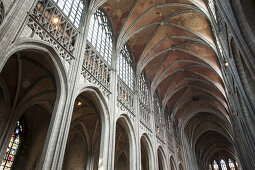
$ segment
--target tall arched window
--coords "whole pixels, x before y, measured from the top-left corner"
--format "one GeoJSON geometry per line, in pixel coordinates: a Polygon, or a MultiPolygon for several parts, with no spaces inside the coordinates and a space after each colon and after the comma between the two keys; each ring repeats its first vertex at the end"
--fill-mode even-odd
{"type": "Polygon", "coordinates": [[[143,71],[140,76],[139,79],[139,85],[140,99],[143,104],[147,106],[149,105],[149,84],[145,71],[143,71]]]}
{"type": "Polygon", "coordinates": [[[229,159],[229,166],[231,170],[235,170],[235,166],[231,159],[229,159]]]}
{"type": "Polygon", "coordinates": [[[110,25],[110,21],[109,20],[103,11],[99,10],[96,10],[96,11],[92,16],[90,20],[89,30],[88,35],[88,41],[99,53],[108,63],[109,64],[111,64],[112,52],[113,45],[112,38],[113,34],[112,33],[112,29],[110,25]]]}
{"type": "Polygon", "coordinates": [[[213,169],[215,170],[219,170],[219,167],[216,161],[214,159],[213,165],[213,169]]]}
{"type": "Polygon", "coordinates": [[[160,102],[159,96],[157,90],[154,94],[153,98],[154,108],[154,113],[155,113],[157,118],[159,119],[159,123],[162,123],[162,114],[160,102]]]}
{"type": "Polygon", "coordinates": [[[16,154],[21,142],[22,134],[23,130],[22,126],[18,120],[16,128],[13,134],[12,135],[11,139],[8,146],[6,153],[3,159],[0,168],[1,166],[1,170],[10,170],[12,167],[16,154]]]}
{"type": "Polygon", "coordinates": [[[125,84],[132,90],[133,90],[134,82],[134,75],[133,62],[132,57],[129,50],[127,45],[124,45],[121,50],[120,55],[118,58],[117,73],[118,75],[125,84]]]}
{"type": "Polygon", "coordinates": [[[227,170],[226,162],[222,159],[220,160],[221,168],[223,170],[227,170]]]}
{"type": "Polygon", "coordinates": [[[71,21],[74,25],[78,28],[80,24],[81,15],[84,7],[83,2],[82,0],[54,0],[58,6],[71,21]]]}

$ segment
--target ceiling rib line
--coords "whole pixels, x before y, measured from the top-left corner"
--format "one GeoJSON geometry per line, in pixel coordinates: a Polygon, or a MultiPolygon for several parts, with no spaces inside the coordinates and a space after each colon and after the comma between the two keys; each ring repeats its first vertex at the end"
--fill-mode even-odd
{"type": "Polygon", "coordinates": [[[177,70],[188,70],[187,68],[197,67],[197,66],[199,67],[206,68],[210,70],[214,72],[214,70],[211,70],[212,69],[205,64],[203,63],[196,62],[193,60],[178,60],[176,61],[166,68],[161,74],[157,75],[155,75],[155,79],[153,79],[152,84],[156,86],[157,86],[174,72],[177,70]],[[167,73],[170,69],[180,63],[193,63],[193,65],[190,65],[182,67],[179,68],[174,71],[167,73]]]}
{"type": "MultiPolygon", "coordinates": [[[[195,6],[189,4],[179,3],[169,3],[167,4],[156,5],[150,8],[146,11],[140,16],[137,19],[137,20],[132,23],[130,27],[129,26],[127,30],[124,34],[123,32],[126,26],[126,24],[123,26],[118,39],[117,44],[118,47],[122,47],[118,45],[123,44],[121,40],[122,40],[124,35],[132,29],[134,25],[136,25],[142,18],[155,9],[159,8],[172,7],[184,7],[193,9],[197,9],[199,11],[200,9],[195,6]]],[[[129,16],[126,20],[125,22],[127,23],[127,22],[130,18],[134,10],[133,7],[131,11],[130,10],[129,16]]],[[[134,9],[137,3],[137,0],[135,3],[134,9]]]]}
{"type": "MultiPolygon", "coordinates": [[[[168,91],[166,91],[165,95],[162,101],[164,107],[162,108],[164,108],[168,100],[177,92],[178,92],[178,89],[180,88],[187,87],[186,83],[185,85],[182,85],[182,83],[188,80],[191,80],[193,84],[198,83],[198,82],[203,84],[212,85],[212,87],[216,87],[217,90],[217,86],[216,86],[212,83],[207,81],[201,80],[194,78],[186,78],[181,81],[179,82],[178,83],[170,92],[170,90],[168,91]],[[183,86],[179,87],[177,90],[178,85],[179,86],[181,85],[183,86]],[[195,81],[192,81],[193,80],[195,81]]],[[[188,85],[188,86],[192,86],[190,85],[192,84],[188,85]]]]}
{"type": "MultiPolygon", "coordinates": [[[[183,94],[182,93],[180,97],[178,97],[178,98],[171,110],[172,110],[172,112],[178,111],[182,105],[185,105],[183,104],[187,102],[185,101],[189,102],[190,100],[192,98],[187,98],[191,96],[193,95],[191,94],[185,95],[186,96],[182,97],[183,94]],[[189,96],[187,95],[191,95],[189,96]],[[188,99],[189,101],[187,101],[188,99]]],[[[202,98],[204,97],[202,96],[207,96],[208,98],[220,103],[227,111],[226,107],[227,105],[223,103],[226,103],[211,93],[205,91],[205,93],[196,93],[196,95],[199,95],[199,99],[202,98]]],[[[205,89],[201,88],[199,89],[203,90],[205,89]]]]}

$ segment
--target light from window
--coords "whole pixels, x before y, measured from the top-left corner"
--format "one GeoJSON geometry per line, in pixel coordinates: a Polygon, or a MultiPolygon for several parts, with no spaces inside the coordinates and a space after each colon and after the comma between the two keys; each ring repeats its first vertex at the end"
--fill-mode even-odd
{"type": "Polygon", "coordinates": [[[133,61],[130,53],[128,49],[127,45],[124,45],[122,49],[119,57],[118,58],[118,62],[117,71],[118,75],[123,82],[132,90],[133,90],[134,78],[133,61]]]}
{"type": "Polygon", "coordinates": [[[229,159],[229,166],[231,170],[235,170],[235,166],[231,159],[229,159]]]}
{"type": "Polygon", "coordinates": [[[214,170],[219,170],[219,167],[216,161],[214,160],[213,166],[214,170]]]}
{"type": "Polygon", "coordinates": [[[109,23],[110,23],[106,15],[101,10],[97,10],[92,16],[90,20],[89,30],[88,35],[88,40],[89,42],[99,53],[107,62],[109,64],[111,64],[113,42],[112,44],[112,31],[111,27],[109,23]]]}
{"type": "Polygon", "coordinates": [[[222,170],[227,170],[226,162],[225,162],[222,158],[220,162],[222,170]]]}
{"type": "Polygon", "coordinates": [[[211,164],[209,166],[209,170],[213,170],[211,164]]]}
{"type": "Polygon", "coordinates": [[[80,24],[80,21],[82,13],[84,6],[81,0],[54,0],[59,7],[64,13],[71,21],[74,25],[78,28],[80,24]]]}
{"type": "Polygon", "coordinates": [[[12,167],[15,157],[21,141],[20,142],[21,138],[22,132],[23,131],[22,126],[21,126],[19,121],[18,120],[16,128],[13,134],[12,135],[11,139],[8,146],[6,153],[0,167],[1,167],[1,170],[10,170],[12,167]]]}

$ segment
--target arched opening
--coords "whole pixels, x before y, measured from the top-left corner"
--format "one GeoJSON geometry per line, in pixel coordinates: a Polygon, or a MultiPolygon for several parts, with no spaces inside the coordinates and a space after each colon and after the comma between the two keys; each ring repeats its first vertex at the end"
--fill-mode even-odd
{"type": "Polygon", "coordinates": [[[174,160],[172,156],[170,158],[170,170],[176,170],[176,165],[174,160]]]}
{"type": "Polygon", "coordinates": [[[183,170],[183,168],[181,164],[179,164],[179,170],[183,170]]]}
{"type": "MultiPolygon", "coordinates": [[[[185,144],[186,150],[189,168],[194,169],[208,169],[210,164],[213,169],[214,160],[219,160],[229,158],[237,160],[237,156],[236,155],[231,133],[229,130],[231,127],[229,123],[223,118],[211,113],[198,113],[189,120],[185,127],[185,131],[186,139],[187,143],[185,144]]],[[[220,161],[216,163],[220,166],[220,161]]]]}
{"type": "Polygon", "coordinates": [[[143,136],[141,139],[141,166],[142,170],[149,170],[149,157],[148,148],[147,150],[148,146],[143,136]]]}
{"type": "Polygon", "coordinates": [[[166,170],[165,165],[164,158],[161,148],[158,148],[157,152],[158,158],[158,169],[161,170],[166,170]]]}
{"type": "Polygon", "coordinates": [[[102,129],[102,124],[101,109],[97,105],[98,102],[91,92],[85,91],[78,96],[75,101],[69,133],[66,149],[63,167],[62,169],[65,170],[73,169],[77,170],[90,169],[99,169],[100,165],[100,156],[102,129]]]}
{"type": "Polygon", "coordinates": [[[115,170],[129,170],[130,168],[130,163],[129,165],[130,159],[130,145],[127,133],[124,127],[123,121],[124,120],[120,119],[117,121],[116,128],[115,146],[115,170]]]}
{"type": "Polygon", "coordinates": [[[116,127],[115,146],[115,164],[114,166],[115,170],[130,170],[135,168],[136,155],[133,150],[134,148],[134,138],[132,129],[131,125],[128,121],[128,120],[125,116],[121,116],[117,121],[116,123],[116,127]]]}
{"type": "MultiPolygon", "coordinates": [[[[22,136],[20,139],[20,146],[17,148],[15,158],[9,168],[12,169],[21,169],[23,170],[36,169],[39,165],[45,143],[48,130],[55,106],[60,90],[56,69],[49,54],[38,50],[23,50],[13,54],[6,62],[1,72],[0,79],[0,91],[1,107],[4,107],[3,111],[0,115],[1,117],[2,125],[0,130],[2,135],[0,139],[1,145],[1,161],[5,159],[4,156],[8,151],[8,147],[13,139],[13,132],[17,125],[17,121],[23,128],[22,136]]],[[[11,160],[13,155],[9,154],[9,160],[11,160]]],[[[4,169],[8,169],[6,166],[4,169]]]]}

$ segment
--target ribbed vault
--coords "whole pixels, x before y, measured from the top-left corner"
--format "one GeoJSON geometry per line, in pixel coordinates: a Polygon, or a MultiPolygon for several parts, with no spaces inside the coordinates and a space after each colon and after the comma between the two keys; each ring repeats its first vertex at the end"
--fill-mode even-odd
{"type": "Polygon", "coordinates": [[[163,109],[167,106],[173,118],[177,118],[180,121],[191,113],[198,109],[205,109],[214,110],[227,116],[228,112],[227,106],[225,98],[225,93],[222,81],[222,77],[218,62],[211,28],[209,23],[210,19],[206,5],[202,0],[145,0],[132,0],[128,1],[108,0],[103,6],[108,12],[113,24],[117,38],[117,49],[119,49],[126,43],[128,43],[135,59],[137,74],[138,76],[145,69],[151,85],[152,95],[157,89],[162,102],[163,109]]]}

